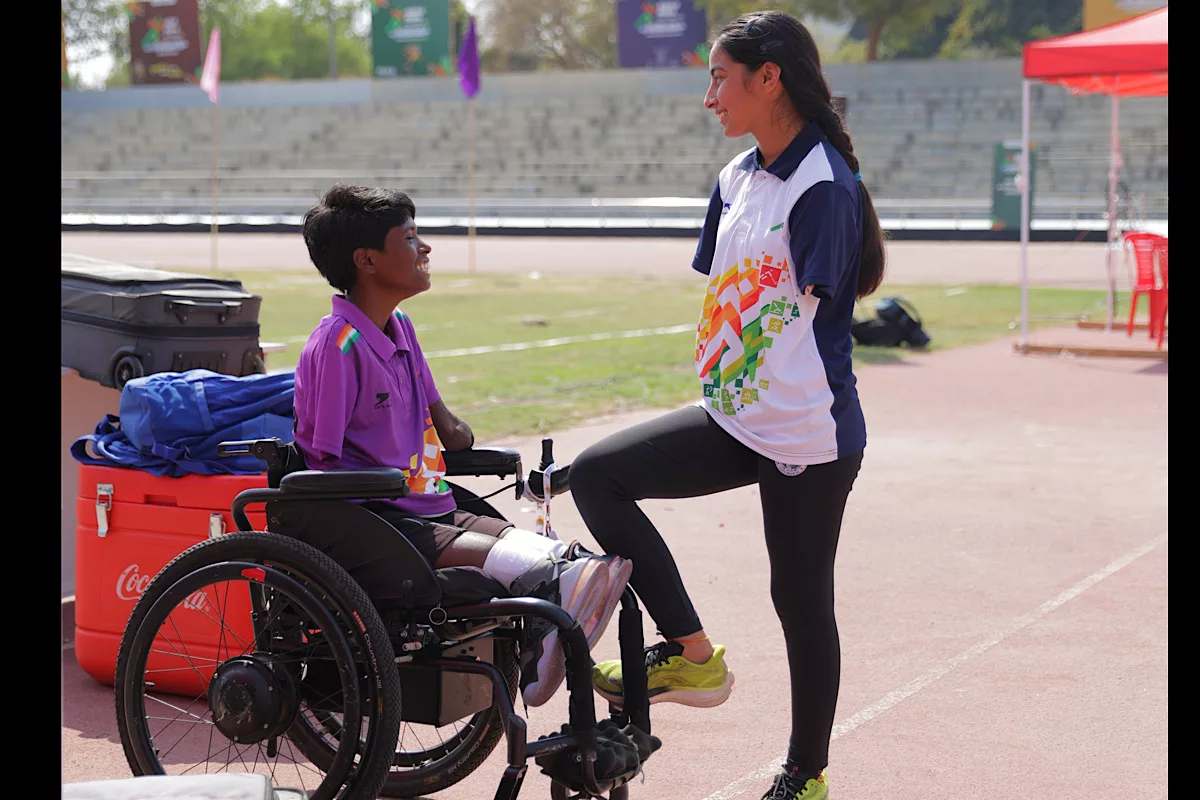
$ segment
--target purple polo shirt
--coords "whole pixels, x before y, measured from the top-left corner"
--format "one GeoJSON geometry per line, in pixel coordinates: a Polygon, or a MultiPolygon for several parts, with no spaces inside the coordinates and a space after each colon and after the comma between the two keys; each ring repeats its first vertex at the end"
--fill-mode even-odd
{"type": "Polygon", "coordinates": [[[457,508],[446,480],[442,449],[428,409],[441,398],[417,341],[411,321],[398,309],[382,331],[356,306],[341,296],[333,296],[331,314],[323,318],[306,343],[295,370],[294,399],[296,423],[295,440],[310,469],[325,470],[395,467],[408,472],[409,496],[390,502],[410,514],[431,517],[440,516],[457,508]]]}

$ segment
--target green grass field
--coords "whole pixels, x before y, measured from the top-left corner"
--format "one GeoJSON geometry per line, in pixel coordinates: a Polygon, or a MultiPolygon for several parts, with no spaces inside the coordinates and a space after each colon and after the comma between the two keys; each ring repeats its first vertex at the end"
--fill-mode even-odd
{"type": "MultiPolygon", "coordinates": [[[[471,424],[480,443],[508,435],[535,433],[567,426],[578,420],[640,407],[669,407],[685,403],[697,396],[697,382],[692,371],[694,333],[705,286],[699,278],[541,277],[436,273],[433,290],[404,303],[447,405],[471,424]],[[444,351],[661,328],[688,326],[684,332],[579,342],[507,352],[459,355],[444,351]]],[[[929,351],[978,343],[1012,334],[1021,304],[1017,287],[884,286],[863,305],[859,315],[866,316],[877,299],[890,295],[901,295],[916,307],[932,340],[929,351]]],[[[287,351],[270,355],[271,368],[294,366],[309,332],[328,311],[332,290],[316,273],[243,273],[235,275],[250,291],[262,295],[261,340],[287,343],[287,351]]],[[[1037,288],[1029,291],[1031,327],[1067,324],[1085,314],[1097,315],[1104,305],[1104,292],[1037,288]]],[[[923,353],[903,349],[855,347],[855,365],[923,358],[923,353]]]]}

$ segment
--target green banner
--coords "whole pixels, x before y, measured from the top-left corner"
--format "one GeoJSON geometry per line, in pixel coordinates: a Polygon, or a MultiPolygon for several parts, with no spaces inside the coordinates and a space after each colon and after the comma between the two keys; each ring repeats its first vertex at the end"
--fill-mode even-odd
{"type": "MultiPolygon", "coordinates": [[[[1019,141],[996,142],[994,159],[992,205],[992,230],[1013,229],[1019,231],[1021,222],[1021,192],[1017,181],[1020,171],[1021,146],[1019,141]]],[[[1036,146],[1031,143],[1030,150],[1030,206],[1032,219],[1033,200],[1036,187],[1036,146]]]]}
{"type": "Polygon", "coordinates": [[[448,0],[371,0],[373,75],[379,78],[420,75],[448,75],[454,72],[451,57],[451,35],[449,5],[448,0]]]}

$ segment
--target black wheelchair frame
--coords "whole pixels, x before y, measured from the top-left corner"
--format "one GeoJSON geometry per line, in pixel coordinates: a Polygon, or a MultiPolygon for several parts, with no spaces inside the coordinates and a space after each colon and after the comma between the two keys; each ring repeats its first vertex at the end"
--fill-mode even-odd
{"type": "MultiPolygon", "coordinates": [[[[595,765],[601,745],[591,678],[592,659],[582,627],[561,607],[533,597],[495,598],[485,602],[441,608],[440,601],[431,609],[433,569],[410,543],[406,563],[414,572],[404,583],[407,627],[389,631],[399,671],[403,662],[416,663],[443,673],[473,674],[486,678],[491,684],[492,709],[498,709],[507,746],[507,763],[494,800],[516,800],[526,774],[528,759],[563,758],[579,771],[569,783],[553,780],[553,800],[576,796],[622,800],[628,797],[628,781],[641,771],[641,761],[633,772],[603,779],[596,776],[595,765]],[[433,624],[540,617],[557,627],[566,660],[566,684],[569,695],[569,720],[563,731],[529,742],[526,720],[517,713],[503,673],[492,663],[444,657],[423,657],[420,639],[408,635],[420,615],[433,624]]],[[[331,507],[326,501],[394,499],[408,494],[405,471],[389,468],[331,472],[311,471],[289,463],[289,448],[277,439],[223,443],[217,451],[223,455],[251,454],[268,464],[269,488],[242,491],[233,502],[232,513],[238,531],[254,531],[245,510],[251,505],[266,504],[267,531],[287,533],[287,516],[301,508],[331,507]]],[[[539,498],[569,492],[569,466],[546,472],[553,460],[551,440],[543,440],[542,464],[524,477],[518,451],[502,448],[482,448],[444,453],[447,477],[480,476],[515,477],[516,497],[522,497],[526,487],[539,498]]],[[[610,705],[610,721],[619,729],[631,726],[650,740],[651,728],[644,662],[641,612],[634,592],[628,586],[622,595],[618,626],[625,695],[621,708],[610,705]]],[[[451,484],[474,512],[490,511],[492,516],[503,517],[476,495],[451,484]]],[[[252,616],[256,642],[265,615],[260,594],[251,592],[252,616]]],[[[358,505],[337,502],[337,514],[358,505]]],[[[330,517],[317,515],[318,524],[329,524],[330,517]]],[[[642,762],[657,746],[648,752],[639,747],[642,762]]],[[[402,548],[408,540],[398,536],[402,548]]]]}

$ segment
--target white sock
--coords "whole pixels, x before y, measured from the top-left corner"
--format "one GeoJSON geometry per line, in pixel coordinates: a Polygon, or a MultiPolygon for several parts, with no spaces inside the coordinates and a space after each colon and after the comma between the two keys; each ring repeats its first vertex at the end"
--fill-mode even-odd
{"type": "Polygon", "coordinates": [[[548,557],[545,551],[520,540],[512,540],[511,532],[493,546],[489,552],[482,568],[484,573],[501,582],[506,588],[510,588],[514,582],[536,564],[548,557]]]}
{"type": "Polygon", "coordinates": [[[502,541],[510,541],[525,544],[539,549],[546,554],[559,558],[564,557],[568,549],[566,543],[532,532],[515,528],[506,532],[502,541]]]}

